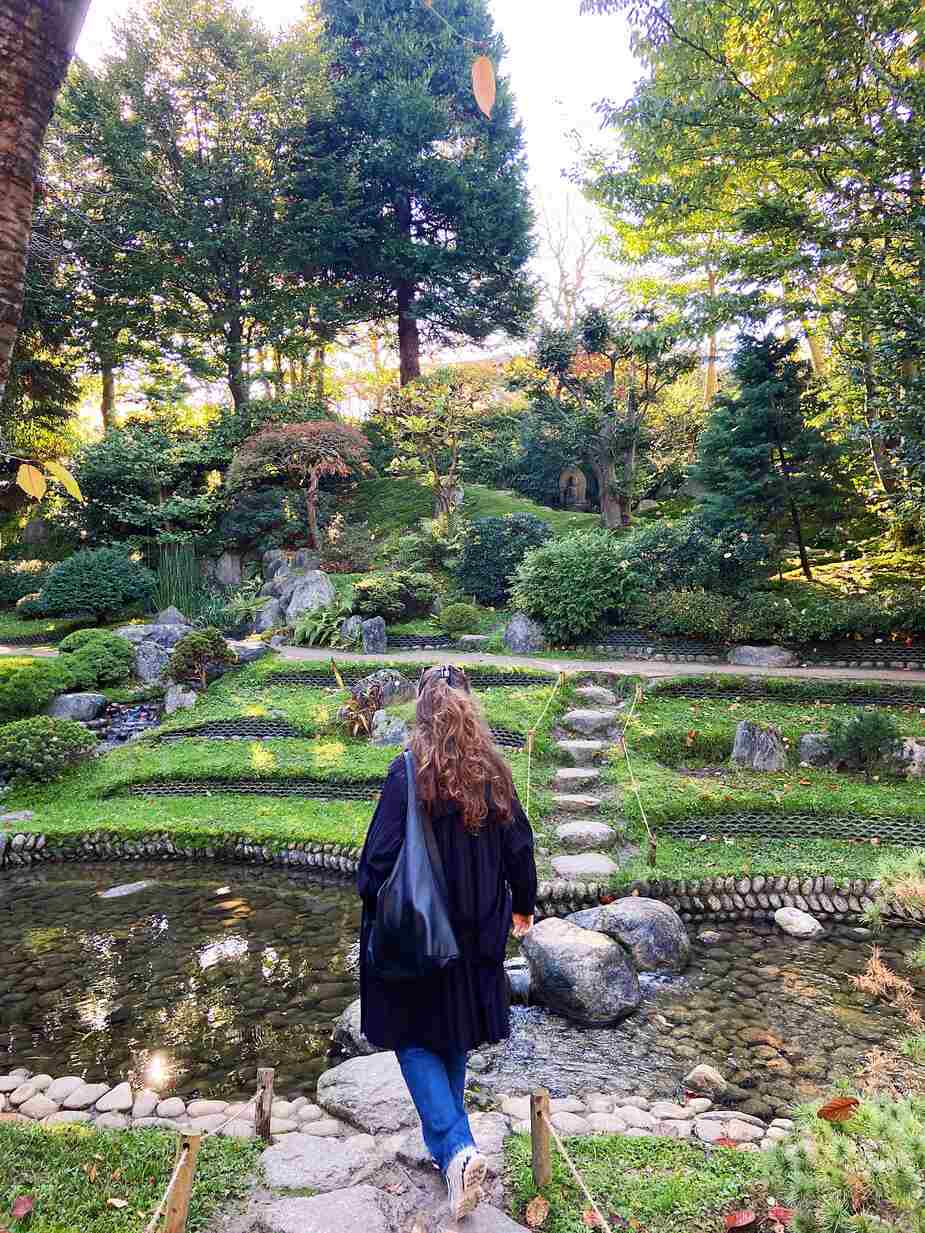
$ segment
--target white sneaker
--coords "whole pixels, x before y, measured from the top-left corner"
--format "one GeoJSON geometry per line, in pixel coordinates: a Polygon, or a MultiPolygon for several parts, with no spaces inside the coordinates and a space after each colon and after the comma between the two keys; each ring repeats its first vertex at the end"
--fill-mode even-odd
{"type": "Polygon", "coordinates": [[[452,1218],[458,1220],[470,1214],[478,1205],[482,1197],[481,1185],[485,1178],[487,1169],[487,1161],[473,1146],[467,1146],[455,1154],[446,1170],[446,1179],[448,1190],[448,1199],[452,1218]]]}

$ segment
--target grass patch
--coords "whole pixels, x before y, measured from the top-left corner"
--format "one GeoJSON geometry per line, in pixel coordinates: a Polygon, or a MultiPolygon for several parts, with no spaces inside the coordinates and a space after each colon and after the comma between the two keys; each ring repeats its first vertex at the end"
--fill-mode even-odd
{"type": "Polygon", "coordinates": [[[74,630],[94,625],[95,621],[91,618],[35,618],[23,619],[8,613],[0,614],[0,640],[23,637],[39,639],[50,639],[59,638],[74,630]]]}
{"type": "MultiPolygon", "coordinates": [[[[594,1136],[568,1139],[568,1150],[601,1210],[615,1228],[645,1229],[647,1233],[711,1233],[723,1229],[723,1213],[733,1207],[747,1206],[746,1199],[763,1171],[757,1155],[730,1151],[710,1152],[684,1144],[648,1137],[594,1136]]],[[[557,1152],[553,1152],[552,1180],[543,1193],[551,1207],[543,1229],[544,1233],[586,1233],[588,1226],[581,1216],[588,1205],[557,1152]]],[[[516,1135],[506,1140],[505,1149],[515,1217],[523,1220],[527,1203],[537,1193],[532,1181],[529,1136],[516,1135]]]]}
{"type": "MultiPolygon", "coordinates": [[[[848,594],[908,587],[925,588],[925,558],[920,550],[892,547],[881,537],[868,543],[863,554],[852,560],[839,560],[813,565],[815,589],[822,592],[832,591],[842,594],[848,594]]],[[[785,580],[806,586],[798,563],[794,561],[793,568],[784,572],[785,580]]]]}
{"type": "MultiPolygon", "coordinates": [[[[81,1126],[53,1128],[0,1125],[0,1222],[18,1195],[32,1195],[35,1207],[26,1227],[33,1233],[141,1233],[170,1178],[175,1158],[177,1137],[153,1130],[128,1134],[94,1131],[81,1126]],[[108,1200],[127,1201],[128,1207],[112,1207],[108,1200]]],[[[204,1229],[219,1208],[244,1194],[260,1153],[254,1143],[208,1135],[201,1144],[188,1222],[190,1233],[204,1229]]]]}
{"type": "Polygon", "coordinates": [[[767,701],[797,702],[808,705],[827,703],[843,703],[856,706],[846,699],[858,697],[867,698],[872,703],[883,697],[895,696],[899,692],[910,697],[910,705],[925,705],[925,686],[918,686],[913,683],[864,680],[808,679],[792,677],[747,677],[737,674],[706,674],[662,679],[650,685],[647,692],[651,699],[669,697],[677,689],[702,689],[712,694],[722,694],[734,699],[741,697],[748,698],[750,689],[759,689],[767,701]]]}
{"type": "Polygon", "coordinates": [[[462,509],[465,516],[470,519],[492,516],[506,516],[510,514],[530,514],[547,522],[558,537],[572,532],[600,526],[600,516],[596,514],[557,509],[539,504],[512,491],[495,489],[483,485],[466,483],[462,509]]]}
{"type": "Polygon", "coordinates": [[[422,519],[432,518],[434,509],[434,500],[431,491],[412,478],[381,477],[363,480],[356,484],[346,503],[349,508],[344,511],[349,521],[366,522],[373,534],[383,534],[398,530],[412,531],[422,519]]]}

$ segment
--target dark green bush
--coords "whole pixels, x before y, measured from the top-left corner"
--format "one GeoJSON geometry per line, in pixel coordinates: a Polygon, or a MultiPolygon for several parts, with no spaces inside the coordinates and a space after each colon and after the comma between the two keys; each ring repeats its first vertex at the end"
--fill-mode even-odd
{"type": "Polygon", "coordinates": [[[469,604],[460,602],[445,606],[437,618],[437,622],[449,637],[458,637],[462,635],[477,632],[480,624],[480,614],[478,608],[469,604]]]}
{"type": "Polygon", "coordinates": [[[348,523],[339,512],[329,522],[322,532],[319,548],[321,556],[321,568],[327,573],[361,573],[370,569],[375,545],[367,524],[348,523]]]}
{"type": "Polygon", "coordinates": [[[42,614],[50,616],[81,612],[91,613],[98,618],[111,618],[134,606],[146,607],[151,603],[157,582],[151,571],[135,562],[117,548],[103,548],[94,550],[81,550],[53,567],[41,591],[39,602],[42,614]]]}
{"type": "Polygon", "coordinates": [[[105,630],[82,630],[69,635],[58,645],[67,658],[66,668],[76,677],[75,685],[79,688],[91,689],[98,686],[111,686],[123,684],[131,678],[134,666],[134,647],[126,640],[105,630]]]}
{"type": "Polygon", "coordinates": [[[714,642],[726,641],[730,638],[734,617],[741,602],[732,598],[699,590],[667,590],[637,596],[628,619],[633,624],[667,637],[691,638],[714,642]]]}
{"type": "Polygon", "coordinates": [[[767,545],[755,529],[745,522],[716,526],[699,516],[692,515],[672,523],[658,522],[637,530],[620,541],[619,556],[628,563],[637,586],[648,592],[656,592],[664,588],[693,589],[734,593],[757,578],[766,577],[770,567],[770,557],[767,545]]]}
{"type": "Polygon", "coordinates": [[[184,682],[205,688],[211,675],[236,664],[236,656],[219,631],[213,628],[196,630],[186,635],[175,645],[168,666],[169,677],[178,682],[184,682]]]}
{"type": "Polygon", "coordinates": [[[835,760],[850,768],[863,771],[865,779],[869,783],[875,770],[896,770],[901,756],[902,738],[894,718],[884,711],[871,709],[860,711],[846,719],[838,718],[832,720],[829,726],[828,735],[835,760]]]}
{"type": "Polygon", "coordinates": [[[96,744],[96,737],[77,722],[50,718],[46,716],[36,716],[0,726],[0,777],[13,782],[28,780],[45,782],[58,778],[69,768],[89,757],[96,744]]]}
{"type": "MultiPolygon", "coordinates": [[[[62,654],[71,654],[80,650],[88,644],[100,640],[105,640],[117,637],[106,630],[95,627],[75,630],[62,639],[57,645],[57,650],[62,654]]],[[[124,642],[128,645],[125,639],[118,638],[118,642],[124,642]]]]}
{"type": "Polygon", "coordinates": [[[619,559],[615,539],[607,532],[594,530],[580,533],[529,550],[517,570],[512,589],[512,599],[516,606],[543,623],[551,640],[561,643],[574,642],[600,625],[605,619],[615,623],[623,617],[632,598],[634,581],[628,563],[619,559]]]}
{"type": "Polygon", "coordinates": [[[45,610],[41,603],[40,599],[37,595],[35,598],[25,599],[17,603],[17,616],[24,619],[39,618],[46,615],[45,610]]]}
{"type": "Polygon", "coordinates": [[[13,563],[3,563],[0,567],[0,608],[13,607],[21,599],[28,595],[39,592],[49,572],[49,566],[43,561],[20,561],[13,563]]]}
{"type": "Polygon", "coordinates": [[[430,611],[437,594],[433,583],[429,575],[407,570],[400,570],[387,573],[377,573],[361,579],[354,585],[353,600],[353,612],[366,618],[381,616],[389,623],[395,623],[421,616],[430,611]]]}
{"type": "Polygon", "coordinates": [[[528,551],[547,542],[552,536],[551,527],[544,520],[529,514],[512,514],[502,517],[487,517],[474,520],[470,527],[456,571],[456,575],[465,593],[473,595],[479,602],[488,605],[502,605],[507,601],[514,573],[528,551]]]}
{"type": "Polygon", "coordinates": [[[62,661],[37,661],[0,677],[0,724],[38,714],[45,709],[54,696],[76,687],[76,679],[62,661]]]}

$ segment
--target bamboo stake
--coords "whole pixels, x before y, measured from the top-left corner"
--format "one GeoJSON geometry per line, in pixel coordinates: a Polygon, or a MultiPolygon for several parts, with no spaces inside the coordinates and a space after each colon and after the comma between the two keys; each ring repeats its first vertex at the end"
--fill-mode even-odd
{"type": "Polygon", "coordinates": [[[257,1137],[268,1143],[271,1142],[271,1125],[274,1081],[275,1070],[271,1068],[260,1068],[257,1073],[258,1085],[257,1103],[255,1117],[255,1126],[257,1137]]]}
{"type": "Polygon", "coordinates": [[[538,1190],[548,1185],[551,1179],[551,1160],[549,1127],[550,1099],[548,1090],[541,1088],[531,1094],[531,1132],[532,1166],[534,1183],[538,1190]]]}
{"type": "Polygon", "coordinates": [[[188,1134],[181,1137],[178,1152],[178,1166],[168,1200],[163,1233],[185,1233],[186,1229],[192,1188],[201,1138],[200,1134],[188,1134]]]}

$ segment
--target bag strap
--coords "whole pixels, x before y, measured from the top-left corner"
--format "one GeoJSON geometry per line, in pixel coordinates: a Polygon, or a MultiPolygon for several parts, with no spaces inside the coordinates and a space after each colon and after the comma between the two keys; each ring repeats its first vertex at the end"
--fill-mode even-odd
{"type": "Polygon", "coordinates": [[[410,750],[406,750],[404,754],[406,770],[408,804],[406,818],[406,827],[413,824],[413,819],[417,821],[422,830],[436,885],[443,899],[445,905],[449,903],[445,871],[430,818],[420,810],[416,786],[416,777],[413,756],[410,750]]]}

